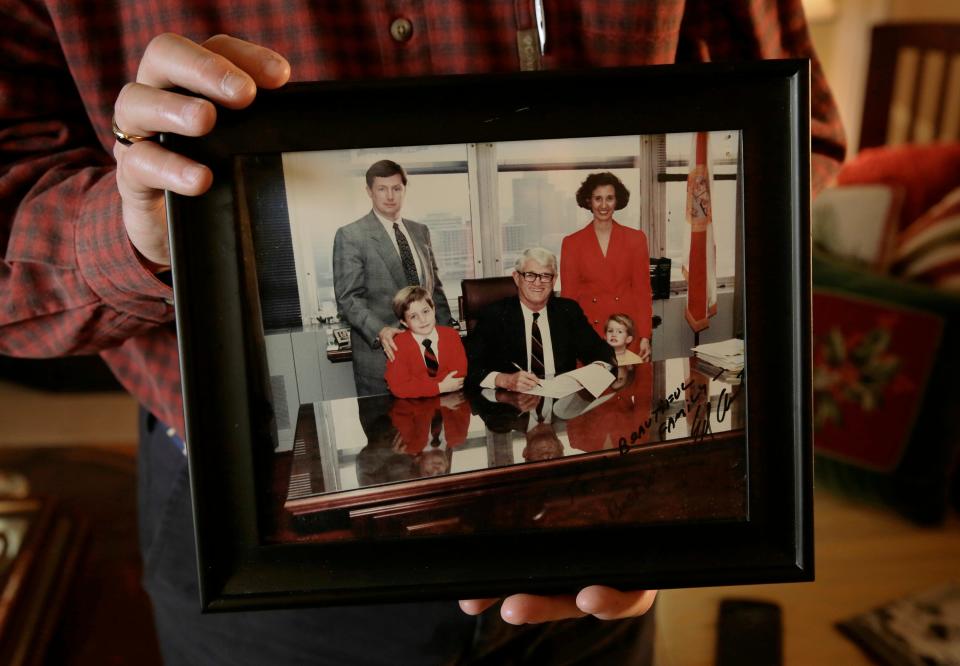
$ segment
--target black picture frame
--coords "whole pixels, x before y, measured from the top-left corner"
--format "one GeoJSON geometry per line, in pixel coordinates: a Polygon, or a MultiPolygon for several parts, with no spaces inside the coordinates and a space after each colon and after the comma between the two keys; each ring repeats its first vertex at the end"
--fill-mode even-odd
{"type": "Polygon", "coordinates": [[[813,580],[811,391],[810,387],[809,64],[805,59],[739,64],[715,64],[289,85],[279,91],[261,92],[252,107],[236,112],[221,110],[215,131],[198,139],[163,134],[161,143],[211,167],[215,183],[205,195],[195,198],[167,195],[180,358],[203,609],[212,611],[445,598],[487,597],[517,592],[554,593],[600,582],[626,590],[813,580]],[[236,172],[236,156],[346,148],[694,131],[741,128],[744,326],[746,345],[746,511],[744,520],[418,537],[336,543],[265,543],[261,528],[272,510],[267,467],[270,412],[254,254],[239,203],[246,195],[236,172]],[[612,91],[611,96],[592,96],[591,88],[612,91]]]}

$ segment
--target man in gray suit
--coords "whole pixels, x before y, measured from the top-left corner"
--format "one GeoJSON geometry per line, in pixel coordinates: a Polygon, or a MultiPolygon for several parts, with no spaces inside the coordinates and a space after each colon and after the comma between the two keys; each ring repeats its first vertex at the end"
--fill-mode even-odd
{"type": "Polygon", "coordinates": [[[401,165],[389,160],[381,160],[370,167],[366,174],[367,193],[372,202],[372,210],[362,218],[340,228],[336,233],[333,251],[334,288],[339,314],[350,324],[354,375],[358,396],[386,393],[388,389],[384,377],[387,356],[392,360],[396,347],[392,339],[401,330],[392,309],[392,298],[402,287],[419,284],[432,294],[436,309],[437,324],[447,325],[453,321],[439,277],[428,228],[422,224],[402,218],[400,214],[408,178],[401,165]]]}

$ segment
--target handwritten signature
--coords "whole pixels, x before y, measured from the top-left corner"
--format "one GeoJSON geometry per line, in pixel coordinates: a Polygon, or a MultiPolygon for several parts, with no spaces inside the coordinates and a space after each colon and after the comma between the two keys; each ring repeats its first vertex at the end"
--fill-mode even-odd
{"type": "MultiPolygon", "coordinates": [[[[618,444],[620,453],[625,454],[638,446],[637,442],[643,438],[652,428],[656,428],[662,441],[673,431],[684,418],[691,417],[690,435],[698,442],[713,435],[710,416],[713,411],[710,404],[709,393],[709,382],[695,381],[689,384],[684,379],[678,387],[665,398],[660,400],[651,411],[649,416],[628,437],[620,437],[618,444]],[[674,404],[681,400],[683,395],[683,404],[673,416],[665,414],[674,404]]],[[[718,397],[715,410],[716,423],[723,423],[743,389],[728,393],[725,386],[718,397]]],[[[721,369],[711,380],[718,380],[726,371],[721,369]]],[[[742,380],[743,368],[734,377],[742,380]]]]}

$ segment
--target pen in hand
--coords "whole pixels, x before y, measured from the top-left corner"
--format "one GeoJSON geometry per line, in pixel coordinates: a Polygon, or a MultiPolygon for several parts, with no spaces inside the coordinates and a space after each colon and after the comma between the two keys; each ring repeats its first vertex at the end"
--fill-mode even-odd
{"type": "MultiPolygon", "coordinates": [[[[521,372],[529,372],[525,370],[515,362],[512,362],[512,364],[515,368],[521,372]]],[[[542,387],[542,383],[538,380],[537,380],[536,384],[538,387],[542,387]]]]}

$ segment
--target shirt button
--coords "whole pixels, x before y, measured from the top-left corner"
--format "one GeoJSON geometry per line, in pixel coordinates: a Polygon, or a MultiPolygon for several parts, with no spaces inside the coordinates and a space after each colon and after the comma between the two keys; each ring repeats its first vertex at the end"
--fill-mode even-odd
{"type": "Polygon", "coordinates": [[[397,18],[391,23],[390,30],[391,35],[396,42],[406,42],[411,38],[413,29],[412,23],[407,18],[397,18]]]}
{"type": "Polygon", "coordinates": [[[615,302],[619,302],[620,298],[619,300],[619,297],[615,297],[615,302]]]}
{"type": "Polygon", "coordinates": [[[593,298],[592,301],[593,303],[597,303],[597,298],[593,298]]]}
{"type": "Polygon", "coordinates": [[[599,324],[599,320],[596,320],[596,319],[592,322],[595,324],[599,324]]]}

